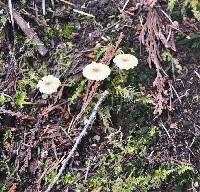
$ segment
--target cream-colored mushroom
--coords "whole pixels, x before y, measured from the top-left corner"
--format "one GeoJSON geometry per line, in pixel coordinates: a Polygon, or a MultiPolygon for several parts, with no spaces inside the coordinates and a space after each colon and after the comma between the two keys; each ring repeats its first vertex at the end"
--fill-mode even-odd
{"type": "Polygon", "coordinates": [[[113,60],[113,61],[117,66],[118,67],[120,68],[118,69],[123,69],[128,70],[132,68],[133,68],[138,65],[138,60],[134,55],[128,54],[120,54],[116,56],[113,60]]]}
{"type": "Polygon", "coordinates": [[[58,88],[61,84],[60,80],[52,75],[47,75],[49,76],[45,76],[38,82],[37,87],[41,93],[47,94],[51,94],[57,91],[58,88]]]}
{"type": "Polygon", "coordinates": [[[87,65],[83,70],[83,76],[89,80],[94,80],[98,81],[103,80],[109,76],[111,72],[110,67],[106,65],[101,63],[92,62],[92,63],[87,65]]]}

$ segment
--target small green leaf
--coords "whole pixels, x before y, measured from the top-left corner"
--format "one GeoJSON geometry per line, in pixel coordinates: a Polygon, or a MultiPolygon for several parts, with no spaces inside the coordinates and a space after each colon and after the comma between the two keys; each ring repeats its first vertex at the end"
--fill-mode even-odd
{"type": "Polygon", "coordinates": [[[6,101],[6,99],[4,95],[1,95],[0,98],[0,105],[3,105],[6,101]]]}
{"type": "Polygon", "coordinates": [[[24,102],[25,104],[26,92],[20,92],[17,97],[16,101],[16,105],[22,107],[23,107],[24,102]]]}

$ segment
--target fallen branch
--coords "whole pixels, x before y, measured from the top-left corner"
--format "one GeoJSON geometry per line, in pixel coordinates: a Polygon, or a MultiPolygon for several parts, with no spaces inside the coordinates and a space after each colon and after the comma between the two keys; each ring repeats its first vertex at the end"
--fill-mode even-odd
{"type": "Polygon", "coordinates": [[[85,125],[82,131],[76,140],[76,141],[73,147],[67,157],[62,161],[62,165],[58,173],[53,180],[51,184],[50,184],[45,192],[47,192],[51,191],[51,190],[62,174],[65,169],[65,168],[69,161],[72,157],[77,149],[82,139],[87,133],[88,130],[93,123],[96,117],[97,112],[100,107],[100,106],[107,96],[108,96],[109,92],[107,90],[105,91],[104,91],[99,100],[96,104],[89,118],[89,119],[85,125]]]}
{"type": "MultiPolygon", "coordinates": [[[[45,47],[43,43],[39,38],[35,32],[32,28],[30,28],[29,24],[26,22],[16,10],[12,8],[11,4],[10,2],[9,10],[12,22],[13,25],[13,20],[12,20],[13,18],[16,23],[21,29],[29,39],[33,40],[36,44],[36,48],[40,54],[40,55],[45,56],[48,51],[46,47],[45,47]]],[[[7,9],[6,3],[5,5],[4,3],[0,1],[0,7],[2,7],[6,9],[7,9]]]]}
{"type": "Polygon", "coordinates": [[[0,107],[0,115],[1,113],[4,114],[10,114],[8,115],[18,118],[16,119],[25,120],[29,120],[35,123],[36,123],[36,119],[34,117],[24,114],[20,112],[14,112],[10,110],[7,110],[2,107],[0,107]]]}
{"type": "Polygon", "coordinates": [[[47,48],[43,45],[43,43],[39,38],[32,28],[30,28],[28,24],[21,16],[17,11],[13,9],[13,17],[15,21],[21,29],[26,35],[29,39],[33,40],[36,44],[36,47],[38,51],[42,56],[46,55],[47,51],[48,52],[47,48]]]}

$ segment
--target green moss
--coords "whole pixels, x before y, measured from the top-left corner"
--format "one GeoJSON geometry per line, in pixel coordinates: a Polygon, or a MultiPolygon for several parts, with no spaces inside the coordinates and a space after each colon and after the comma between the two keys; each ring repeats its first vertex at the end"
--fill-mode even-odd
{"type": "Polygon", "coordinates": [[[74,92],[71,97],[68,98],[69,103],[71,104],[75,104],[75,103],[79,97],[80,97],[82,93],[85,89],[86,84],[87,80],[82,80],[79,84],[75,91],[74,92]]]}
{"type": "Polygon", "coordinates": [[[76,30],[75,26],[71,25],[68,25],[64,27],[62,31],[62,35],[67,38],[73,33],[77,31],[76,30]]]}
{"type": "Polygon", "coordinates": [[[129,137],[126,141],[124,139],[121,144],[121,142],[118,138],[119,132],[113,132],[114,135],[109,140],[110,145],[112,145],[112,150],[108,150],[108,152],[104,158],[96,162],[100,167],[96,175],[89,179],[89,181],[85,184],[92,190],[102,187],[102,191],[116,191],[131,192],[139,188],[141,192],[152,191],[159,191],[162,185],[170,180],[172,186],[177,189],[181,188],[185,185],[190,185],[193,177],[193,179],[197,176],[194,170],[190,165],[184,164],[180,165],[164,163],[154,167],[155,168],[147,169],[149,163],[146,152],[146,150],[151,143],[154,138],[158,137],[159,130],[153,126],[146,134],[143,133],[139,138],[138,135],[129,137]]]}

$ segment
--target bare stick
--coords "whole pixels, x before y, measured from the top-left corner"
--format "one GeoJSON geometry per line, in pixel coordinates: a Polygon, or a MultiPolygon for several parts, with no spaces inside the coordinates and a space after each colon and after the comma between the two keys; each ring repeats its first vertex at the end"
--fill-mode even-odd
{"type": "Polygon", "coordinates": [[[161,125],[167,134],[170,139],[171,139],[171,137],[168,130],[166,128],[163,123],[161,125]]]}
{"type": "Polygon", "coordinates": [[[12,1],[10,0],[8,2],[10,16],[11,21],[13,28],[14,26],[14,22],[12,8],[13,10],[12,5],[12,1]]]}
{"type": "Polygon", "coordinates": [[[44,16],[46,13],[45,4],[45,0],[42,0],[42,10],[44,16]]]}
{"type": "Polygon", "coordinates": [[[193,72],[196,74],[199,79],[200,79],[200,74],[196,71],[193,72]]]}
{"type": "Polygon", "coordinates": [[[130,0],[127,0],[124,5],[122,9],[122,13],[124,11],[130,0]]]}
{"type": "MultiPolygon", "coordinates": [[[[13,19],[17,25],[18,25],[28,38],[35,41],[36,43],[36,48],[40,54],[41,55],[43,56],[47,54],[48,50],[47,49],[44,45],[43,43],[39,38],[35,32],[29,25],[21,16],[16,10],[12,8],[12,4],[11,0],[9,0],[9,7],[10,15],[12,23],[13,25],[13,19]]],[[[0,7],[7,9],[7,6],[0,0],[0,7]]]]}
{"type": "Polygon", "coordinates": [[[67,5],[74,7],[76,7],[76,5],[68,1],[64,0],[58,0],[66,4],[67,5]]]}
{"type": "Polygon", "coordinates": [[[61,163],[62,165],[58,173],[55,177],[51,184],[50,184],[45,192],[47,192],[51,191],[51,190],[60,177],[69,161],[72,157],[77,149],[82,139],[87,133],[88,130],[93,123],[96,117],[97,112],[100,107],[100,106],[107,96],[108,96],[109,92],[107,91],[108,90],[104,91],[101,97],[97,103],[96,104],[91,114],[82,131],[76,140],[76,141],[73,147],[66,158],[61,163]]]}
{"type": "Polygon", "coordinates": [[[13,11],[13,16],[15,21],[21,29],[26,35],[28,38],[33,40],[37,43],[36,47],[38,51],[42,56],[46,55],[46,54],[48,51],[46,47],[44,46],[42,42],[32,28],[30,28],[28,24],[14,8],[13,11]]]}

